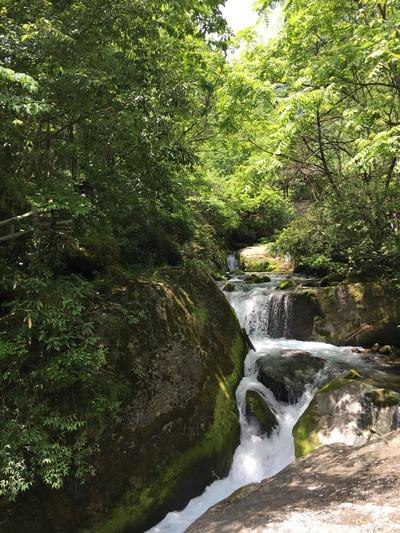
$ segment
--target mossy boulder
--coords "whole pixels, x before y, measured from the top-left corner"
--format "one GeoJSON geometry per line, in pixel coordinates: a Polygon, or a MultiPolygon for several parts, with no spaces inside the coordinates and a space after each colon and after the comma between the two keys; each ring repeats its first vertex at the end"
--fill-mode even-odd
{"type": "Polygon", "coordinates": [[[239,251],[239,257],[241,268],[247,272],[267,272],[271,271],[280,272],[293,272],[293,264],[289,259],[281,256],[278,256],[272,252],[271,243],[261,243],[244,248],[239,251]]]}
{"type": "Polygon", "coordinates": [[[382,388],[377,388],[366,394],[366,397],[371,400],[371,401],[375,406],[384,408],[385,407],[400,406],[400,392],[382,388]]]}
{"type": "Polygon", "coordinates": [[[271,282],[271,277],[265,274],[253,274],[248,276],[244,280],[246,284],[256,284],[267,283],[271,282]]]}
{"type": "Polygon", "coordinates": [[[283,279],[285,280],[280,281],[277,287],[278,290],[287,290],[296,288],[298,285],[298,284],[294,279],[290,278],[283,279]]]}
{"type": "Polygon", "coordinates": [[[99,419],[98,426],[91,428],[93,440],[100,448],[92,463],[95,473],[83,486],[69,479],[61,490],[51,490],[37,484],[13,503],[1,499],[0,530],[4,533],[18,533],[27,529],[32,533],[47,531],[71,533],[85,532],[98,533],[142,532],[156,523],[168,512],[185,506],[189,499],[200,494],[211,481],[228,473],[234,451],[239,442],[240,432],[235,397],[235,390],[241,378],[244,358],[247,350],[238,321],[222,293],[211,279],[191,276],[174,269],[159,272],[157,278],[129,279],[117,286],[109,286],[109,304],[97,314],[98,332],[110,354],[109,370],[115,378],[115,394],[120,406],[117,420],[99,419]]]}
{"type": "Polygon", "coordinates": [[[292,311],[292,329],[303,333],[299,339],[325,342],[338,345],[371,346],[375,343],[382,345],[400,345],[400,291],[396,284],[391,282],[367,282],[369,283],[343,284],[321,288],[298,288],[291,294],[292,306],[297,312],[292,311]],[[296,327],[296,321],[301,323],[301,327],[296,327]]]}
{"type": "Polygon", "coordinates": [[[223,289],[224,292],[234,292],[235,290],[235,284],[232,282],[228,282],[224,284],[223,289]]]}
{"type": "Polygon", "coordinates": [[[392,355],[393,351],[392,352],[392,347],[389,345],[385,345],[379,348],[379,353],[383,355],[392,355]]]}
{"type": "Polygon", "coordinates": [[[317,373],[326,366],[326,361],[320,358],[312,356],[310,353],[296,350],[281,350],[280,352],[262,357],[257,360],[257,365],[259,373],[258,378],[266,387],[272,391],[277,400],[289,403],[295,403],[305,391],[306,385],[314,381],[317,373]]]}
{"type": "Polygon", "coordinates": [[[360,379],[360,375],[356,372],[343,378],[337,378],[320,388],[310,404],[298,421],[293,430],[293,434],[295,443],[296,457],[306,456],[320,446],[327,444],[341,443],[349,445],[362,445],[378,434],[383,435],[400,427],[400,394],[395,391],[376,387],[366,380],[360,379]]]}
{"type": "Polygon", "coordinates": [[[250,389],[246,394],[246,416],[250,418],[255,417],[263,434],[271,434],[274,429],[278,426],[278,421],[273,411],[267,404],[259,392],[250,389]]]}

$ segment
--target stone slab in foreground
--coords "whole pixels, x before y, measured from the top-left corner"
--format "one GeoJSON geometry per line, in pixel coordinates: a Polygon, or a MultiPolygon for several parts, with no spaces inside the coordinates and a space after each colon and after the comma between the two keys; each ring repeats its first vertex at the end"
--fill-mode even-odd
{"type": "Polygon", "coordinates": [[[380,532],[400,532],[400,429],[357,448],[340,445],[324,446],[305,458],[294,463],[272,478],[244,487],[212,508],[186,531],[193,533],[260,533],[264,532],[295,533],[380,532]]]}

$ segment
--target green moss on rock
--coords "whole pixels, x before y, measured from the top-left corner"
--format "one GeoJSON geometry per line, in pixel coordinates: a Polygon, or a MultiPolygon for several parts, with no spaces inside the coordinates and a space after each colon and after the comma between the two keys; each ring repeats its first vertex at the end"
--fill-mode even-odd
{"type": "Polygon", "coordinates": [[[246,395],[247,416],[254,416],[258,421],[263,432],[269,434],[277,427],[278,423],[277,419],[273,412],[267,405],[263,399],[257,391],[249,390],[246,395]]]}
{"type": "Polygon", "coordinates": [[[296,281],[291,278],[288,278],[283,280],[278,284],[277,289],[280,290],[286,290],[296,288],[298,284],[297,283],[296,281]]]}
{"type": "Polygon", "coordinates": [[[231,292],[235,291],[235,284],[232,282],[228,282],[224,284],[223,291],[226,292],[231,292]]]}
{"type": "Polygon", "coordinates": [[[355,369],[350,369],[347,373],[345,377],[345,379],[362,379],[362,374],[361,376],[360,372],[355,369]]]}
{"type": "Polygon", "coordinates": [[[193,312],[200,326],[201,327],[205,326],[207,322],[208,315],[207,311],[207,307],[202,303],[197,306],[195,306],[193,312]]]}
{"type": "Polygon", "coordinates": [[[248,276],[247,276],[245,280],[245,283],[250,284],[256,284],[267,283],[271,282],[271,278],[267,275],[263,274],[253,274],[248,276]]]}
{"type": "Polygon", "coordinates": [[[319,420],[317,407],[313,400],[310,405],[295,426],[293,432],[295,447],[295,454],[297,458],[305,456],[309,454],[321,444],[317,435],[314,431],[318,426],[318,420],[319,420]]]}
{"type": "Polygon", "coordinates": [[[383,355],[392,355],[393,351],[391,346],[389,345],[385,345],[379,348],[379,353],[383,355]]]}
{"type": "Polygon", "coordinates": [[[341,273],[334,272],[327,275],[321,279],[320,286],[322,287],[335,286],[340,283],[344,282],[346,277],[345,274],[341,273]]]}
{"type": "Polygon", "coordinates": [[[369,393],[369,396],[373,404],[379,407],[387,407],[400,405],[400,393],[392,390],[379,388],[374,390],[369,393]]]}
{"type": "Polygon", "coordinates": [[[97,474],[80,488],[72,480],[62,490],[53,491],[37,485],[16,502],[2,502],[4,508],[0,518],[0,530],[4,533],[20,533],[29,522],[31,533],[41,533],[45,530],[102,533],[141,532],[152,526],[171,510],[185,506],[189,499],[201,493],[216,475],[222,477],[228,473],[234,451],[241,437],[235,399],[235,390],[241,378],[244,358],[247,351],[238,321],[226,299],[213,281],[206,277],[193,277],[176,269],[160,270],[156,276],[149,275],[142,279],[126,279],[109,290],[109,314],[101,310],[98,317],[99,334],[110,353],[110,371],[115,378],[117,399],[121,406],[116,420],[100,420],[93,433],[100,448],[93,465],[97,474]]]}
{"type": "Polygon", "coordinates": [[[318,407],[318,396],[334,392],[349,384],[353,380],[359,379],[362,376],[355,370],[351,369],[344,378],[336,378],[327,383],[319,389],[308,407],[304,413],[300,418],[294,427],[293,432],[295,448],[295,454],[297,458],[305,456],[312,452],[321,445],[318,435],[320,417],[320,413],[318,407]]]}
{"type": "Polygon", "coordinates": [[[348,284],[308,289],[297,288],[293,295],[293,301],[302,298],[303,315],[309,311],[309,332],[303,340],[310,340],[348,346],[371,346],[377,342],[383,345],[400,345],[400,297],[393,282],[366,282],[364,283],[348,284]],[[316,311],[311,313],[312,308],[316,311]]]}
{"type": "Polygon", "coordinates": [[[324,442],[337,442],[338,436],[347,435],[355,445],[361,445],[377,434],[386,434],[398,426],[398,418],[400,414],[400,393],[390,389],[380,388],[373,384],[373,380],[363,379],[357,371],[352,370],[343,378],[336,378],[320,388],[310,404],[293,429],[296,457],[302,457],[312,452],[324,442]]]}
{"type": "MultiPolygon", "coordinates": [[[[192,476],[201,468],[214,466],[220,472],[228,471],[232,461],[233,453],[239,442],[239,431],[238,416],[235,398],[235,391],[242,375],[243,352],[243,341],[240,335],[236,335],[232,343],[231,352],[234,367],[232,373],[226,378],[221,375],[217,376],[219,387],[216,398],[212,424],[202,440],[194,447],[173,460],[171,464],[166,471],[162,472],[158,478],[150,481],[147,485],[126,494],[123,503],[114,511],[112,516],[105,524],[89,530],[84,530],[84,533],[105,533],[140,532],[148,517],[156,507],[162,507],[163,503],[167,503],[174,491],[180,490],[180,483],[184,481],[183,477],[192,476]]],[[[149,522],[145,527],[151,527],[149,522]]]]}

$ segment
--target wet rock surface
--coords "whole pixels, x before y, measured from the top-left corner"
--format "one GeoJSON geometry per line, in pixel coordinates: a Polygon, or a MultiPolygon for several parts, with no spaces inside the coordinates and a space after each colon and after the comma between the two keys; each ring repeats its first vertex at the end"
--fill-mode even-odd
{"type": "Polygon", "coordinates": [[[244,533],[250,531],[254,533],[290,533],[294,531],[306,531],[311,533],[361,532],[379,531],[394,532],[399,530],[400,518],[400,431],[396,431],[360,447],[351,448],[343,445],[324,446],[305,458],[297,461],[271,479],[244,487],[212,508],[188,529],[188,533],[244,533]]]}
{"type": "Polygon", "coordinates": [[[326,444],[341,443],[351,445],[362,445],[378,435],[383,435],[400,427],[400,394],[396,391],[378,387],[369,380],[365,381],[356,377],[358,373],[353,373],[353,379],[339,378],[335,379],[320,389],[295,426],[293,432],[297,458],[308,454],[320,446],[326,444]]]}
{"type": "Polygon", "coordinates": [[[257,421],[260,427],[261,434],[266,434],[270,435],[274,429],[278,426],[278,421],[272,409],[268,406],[259,392],[251,390],[249,390],[246,395],[246,417],[250,418],[254,417],[257,421]]]}
{"type": "Polygon", "coordinates": [[[288,403],[294,403],[299,399],[305,390],[307,384],[312,383],[315,379],[318,372],[326,366],[326,361],[320,358],[312,356],[309,352],[293,350],[281,350],[283,351],[262,357],[256,362],[259,370],[259,379],[266,387],[272,391],[277,400],[288,403]]]}
{"type": "Polygon", "coordinates": [[[268,275],[264,273],[255,273],[250,275],[249,275],[244,278],[244,282],[248,284],[256,284],[267,283],[271,282],[271,277],[268,275]]]}
{"type": "MultiPolygon", "coordinates": [[[[264,307],[261,292],[253,291],[254,320],[249,320],[251,334],[261,332],[276,340],[276,347],[267,348],[255,362],[259,381],[269,389],[280,403],[276,405],[277,411],[286,404],[296,404],[309,384],[321,387],[303,414],[299,409],[293,433],[298,457],[307,456],[302,460],[294,463],[278,474],[257,484],[247,485],[211,509],[189,528],[189,532],[288,532],[386,531],[399,531],[400,517],[398,492],[400,487],[400,451],[400,435],[396,434],[396,455],[393,462],[392,449],[380,457],[381,450],[391,438],[390,432],[400,427],[400,373],[396,371],[395,351],[391,345],[397,334],[399,294],[391,284],[379,283],[356,284],[306,288],[302,281],[294,286],[285,285],[285,281],[273,275],[272,288],[266,295],[264,307]],[[304,341],[313,340],[339,345],[365,345],[373,348],[335,349],[321,344],[315,351],[308,343],[298,350],[285,349],[293,342],[284,338],[304,341]],[[372,446],[364,455],[354,455],[362,446],[372,446]],[[380,438],[384,439],[375,447],[374,442],[380,438]],[[395,478],[391,477],[393,467],[396,471],[395,478]]],[[[246,416],[255,416],[256,405],[251,406],[248,396],[246,416]]],[[[264,345],[261,341],[256,347],[261,350],[264,345]]],[[[274,458],[281,452],[274,448],[274,458]]]]}
{"type": "Polygon", "coordinates": [[[298,289],[292,293],[293,309],[291,315],[290,332],[294,338],[332,343],[337,345],[372,346],[375,342],[384,345],[400,345],[400,330],[397,326],[400,322],[400,291],[395,283],[387,282],[365,282],[367,283],[345,284],[321,288],[298,289]]]}

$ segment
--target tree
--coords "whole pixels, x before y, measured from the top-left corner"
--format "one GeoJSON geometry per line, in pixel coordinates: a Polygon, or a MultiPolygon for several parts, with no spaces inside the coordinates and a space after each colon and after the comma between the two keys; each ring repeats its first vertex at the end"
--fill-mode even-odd
{"type": "Polygon", "coordinates": [[[182,247],[195,234],[196,215],[188,201],[200,184],[193,181],[192,169],[197,160],[196,150],[208,119],[212,97],[224,60],[225,25],[216,1],[94,0],[39,0],[34,2],[6,0],[1,3],[0,72],[1,95],[0,218],[5,218],[38,207],[41,221],[30,236],[3,246],[0,251],[0,370],[3,399],[0,411],[0,494],[14,498],[39,480],[58,489],[68,476],[82,481],[92,474],[91,458],[97,449],[94,429],[102,418],[118,416],[124,384],[115,382],[112,358],[98,336],[99,309],[111,310],[121,319],[134,324],[140,314],[134,301],[124,305],[109,300],[116,277],[126,279],[128,268],[181,261],[182,247]]]}
{"type": "MultiPolygon", "coordinates": [[[[337,268],[356,273],[391,271],[398,269],[399,229],[399,111],[399,8],[396,2],[372,0],[364,0],[360,2],[306,0],[291,0],[284,7],[285,27],[278,37],[265,45],[250,43],[241,62],[235,65],[224,97],[231,110],[238,109],[233,118],[228,117],[233,136],[250,155],[247,160],[253,162],[252,183],[261,190],[268,184],[274,184],[293,199],[310,199],[313,204],[306,222],[295,221],[279,240],[280,249],[293,255],[299,264],[313,263],[319,256],[325,256],[327,268],[337,268]]],[[[264,13],[274,2],[260,2],[260,10],[264,13]]]]}
{"type": "Polygon", "coordinates": [[[191,226],[184,208],[188,188],[185,174],[195,161],[195,132],[206,118],[214,80],[208,69],[211,60],[216,64],[223,60],[220,43],[213,44],[205,37],[211,32],[223,31],[224,25],[216,2],[158,2],[118,0],[105,2],[69,1],[35,3],[6,1],[1,14],[4,31],[0,59],[7,69],[25,73],[37,81],[28,103],[21,102],[21,88],[8,82],[7,92],[8,104],[3,102],[2,113],[6,129],[4,133],[7,150],[0,164],[0,174],[9,201],[3,215],[16,214],[32,205],[46,211],[58,211],[74,220],[74,227],[69,236],[60,237],[66,254],[73,255],[82,247],[95,246],[98,234],[110,236],[128,261],[139,262],[168,259],[168,254],[174,255],[175,243],[187,238],[191,226]],[[13,198],[12,187],[18,191],[13,198]]]}

